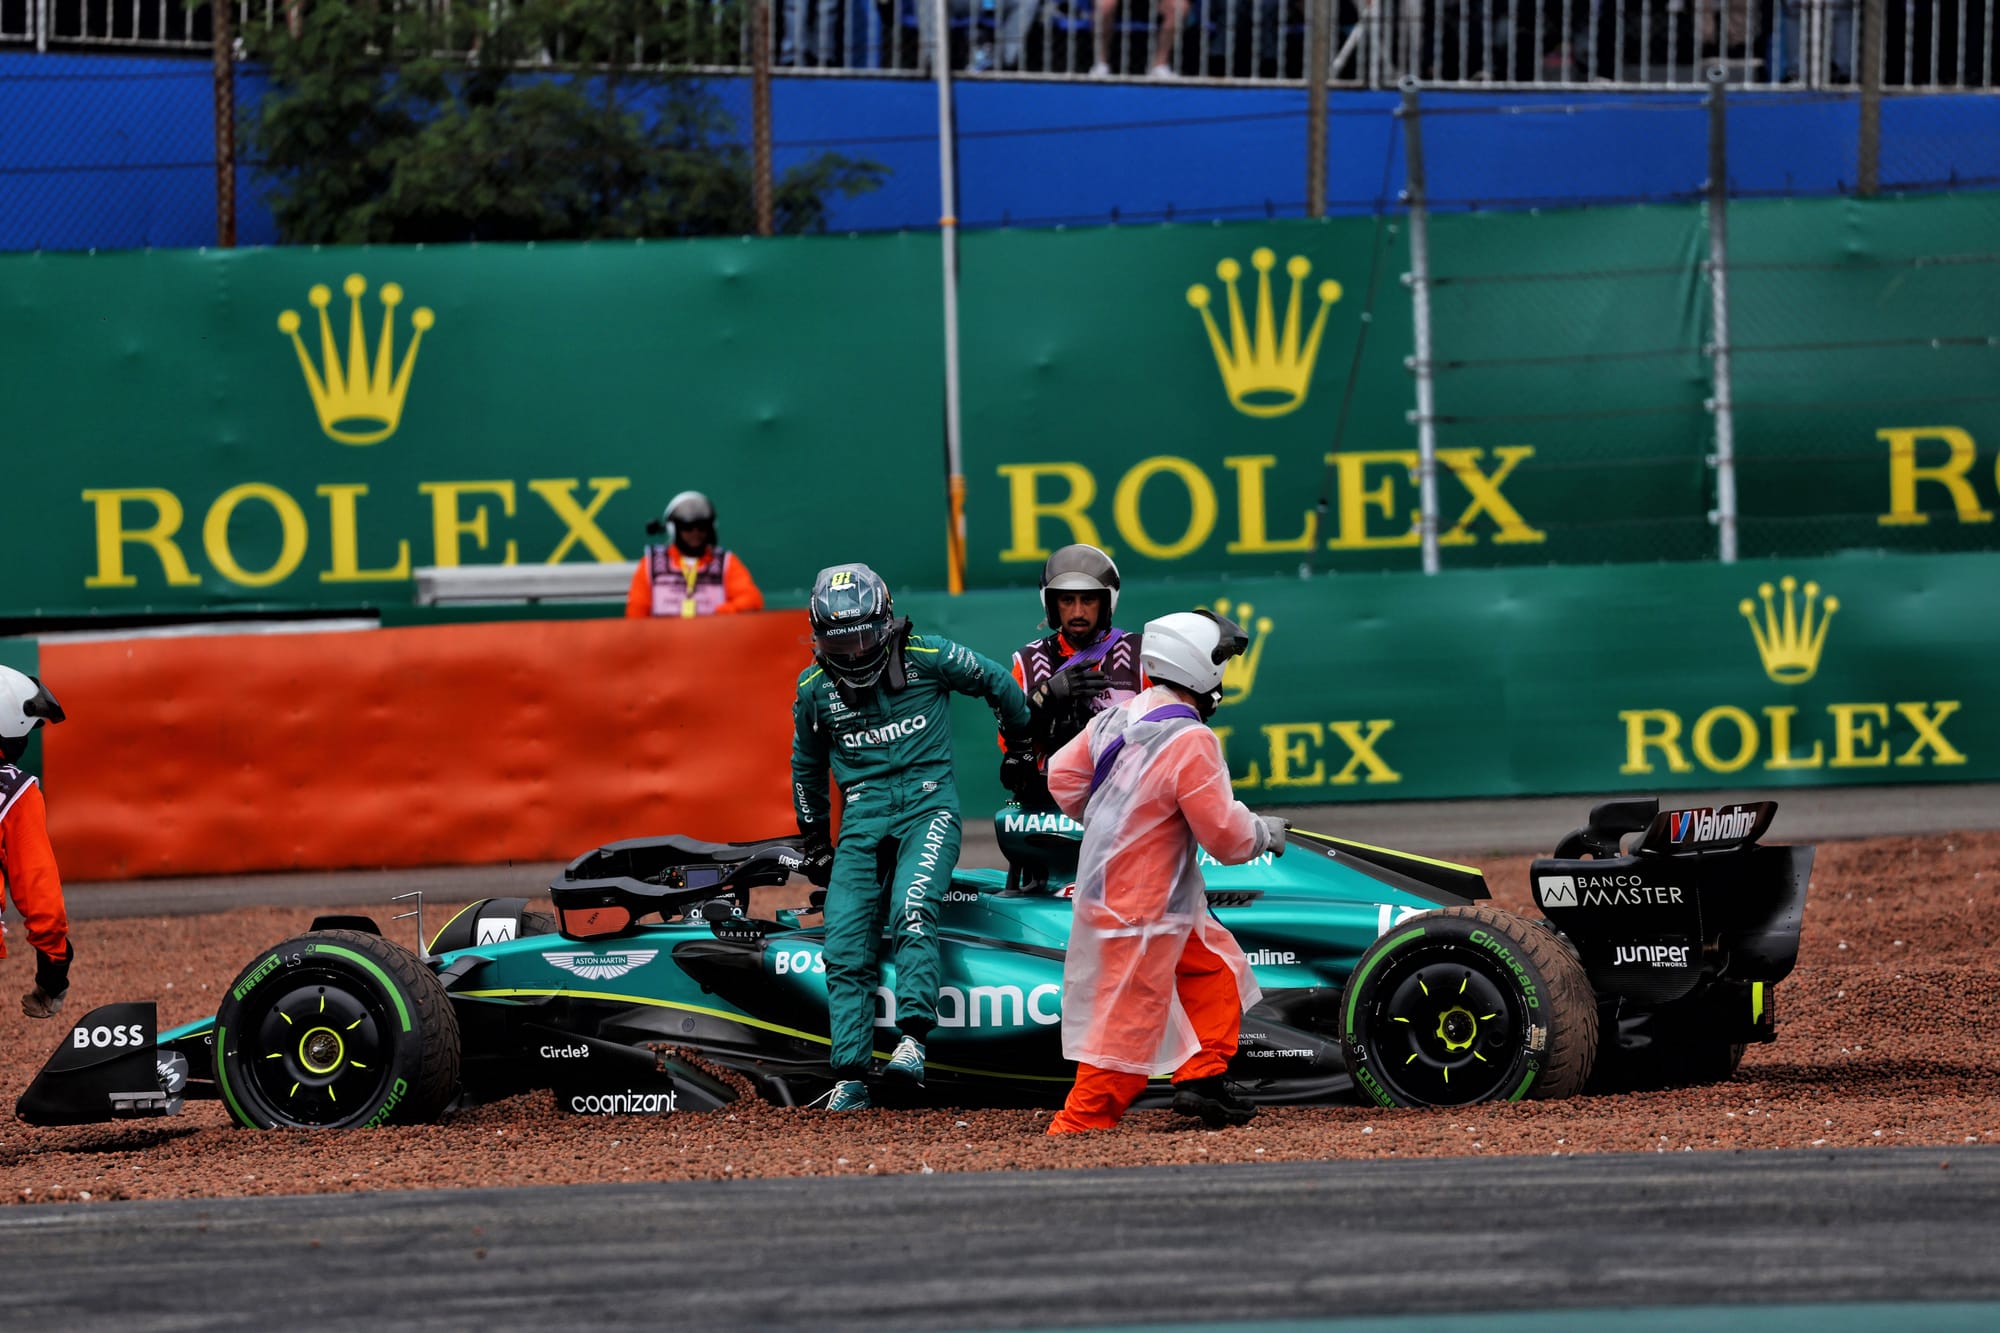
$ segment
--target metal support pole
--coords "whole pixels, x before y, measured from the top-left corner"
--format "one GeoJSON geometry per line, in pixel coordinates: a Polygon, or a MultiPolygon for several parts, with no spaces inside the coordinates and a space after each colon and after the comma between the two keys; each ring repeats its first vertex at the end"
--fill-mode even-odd
{"type": "Polygon", "coordinates": [[[213,54],[214,83],[213,87],[216,187],[216,245],[221,248],[234,248],[237,242],[236,212],[235,133],[232,12],[229,0],[212,0],[213,54]]]}
{"type": "Polygon", "coordinates": [[[1410,364],[1416,380],[1416,406],[1414,414],[1418,435],[1419,454],[1418,471],[1420,540],[1423,573],[1439,573],[1435,408],[1433,375],[1426,195],[1417,81],[1406,77],[1401,84],[1401,104],[1396,115],[1402,120],[1406,149],[1407,188],[1404,195],[1410,222],[1411,270],[1405,280],[1411,291],[1413,306],[1413,357],[1410,364]]]}
{"type": "Polygon", "coordinates": [[[767,237],[773,234],[773,180],[771,102],[771,0],[753,0],[751,89],[752,93],[753,195],[757,235],[767,237]]]}
{"type": "Polygon", "coordinates": [[[1873,196],[1879,188],[1880,142],[1880,118],[1884,55],[1884,0],[1863,0],[1861,17],[1862,25],[1858,150],[1857,173],[1857,193],[1863,197],[1873,196]]]}
{"type": "Polygon", "coordinates": [[[943,272],[943,301],[945,372],[945,446],[948,490],[948,592],[958,596],[965,588],[966,541],[964,516],[965,486],[962,457],[960,395],[955,130],[949,49],[949,0],[919,0],[932,5],[938,45],[932,60],[938,96],[938,126],[941,200],[940,235],[943,272]]]}
{"type": "Polygon", "coordinates": [[[1308,111],[1306,180],[1307,188],[1307,216],[1314,218],[1325,216],[1327,180],[1327,100],[1333,19],[1332,0],[1310,0],[1308,15],[1307,68],[1308,111]]]}
{"type": "Polygon", "coordinates": [[[1734,564],[1738,555],[1738,513],[1733,436],[1733,416],[1727,271],[1727,170],[1725,68],[1716,65],[1708,70],[1708,179],[1706,183],[1709,246],[1707,263],[1712,309],[1712,395],[1708,404],[1714,419],[1714,453],[1711,460],[1716,474],[1717,507],[1712,518],[1718,529],[1718,556],[1721,563],[1734,564]]]}

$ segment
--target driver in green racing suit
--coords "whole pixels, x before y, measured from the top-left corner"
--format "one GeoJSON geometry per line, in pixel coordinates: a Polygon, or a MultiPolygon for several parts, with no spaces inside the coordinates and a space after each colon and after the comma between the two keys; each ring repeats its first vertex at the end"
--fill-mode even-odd
{"type": "Polygon", "coordinates": [[[903,1035],[888,1059],[884,1076],[920,1085],[924,1075],[924,1043],[935,1020],[941,968],[936,933],[939,899],[949,885],[962,838],[952,759],[950,702],[953,692],[980,697],[992,707],[1010,744],[1001,779],[1011,789],[1034,778],[1028,700],[1004,667],[952,641],[910,632],[909,620],[894,616],[887,584],[866,565],[849,564],[820,571],[809,602],[816,661],[800,675],[794,702],[793,793],[809,879],[826,886],[824,955],[830,1015],[833,1111],[870,1106],[866,1076],[872,1064],[878,971],[877,945],[887,920],[895,969],[894,1022],[903,1035]],[[829,770],[841,789],[844,806],[837,854],[830,843],[829,770]]]}

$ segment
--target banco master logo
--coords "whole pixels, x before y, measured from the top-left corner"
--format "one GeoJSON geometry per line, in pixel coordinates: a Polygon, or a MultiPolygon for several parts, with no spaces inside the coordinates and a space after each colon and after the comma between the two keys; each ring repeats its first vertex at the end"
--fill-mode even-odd
{"type": "Polygon", "coordinates": [[[323,432],[336,441],[359,447],[387,439],[397,429],[423,333],[435,325],[433,310],[418,306],[409,317],[413,332],[399,365],[394,362],[394,315],[405,294],[398,283],[384,283],[377,292],[382,314],[371,363],[369,340],[364,329],[362,301],[368,282],[361,274],[347,276],[342,289],[349,301],[348,336],[345,357],[338,348],[328,310],[332,295],[326,284],[315,284],[308,292],[308,302],[317,309],[321,360],[316,366],[300,334],[301,316],[290,308],[279,314],[278,329],[291,338],[323,432]]]}
{"type": "Polygon", "coordinates": [[[1276,262],[1273,250],[1259,246],[1250,258],[1257,275],[1256,307],[1252,320],[1246,320],[1238,285],[1242,265],[1234,258],[1222,259],[1215,270],[1226,286],[1229,329],[1227,342],[1211,309],[1211,288],[1199,282],[1188,289],[1185,299],[1201,315],[1229,402],[1239,412],[1259,419],[1285,415],[1302,405],[1306,399],[1329,310],[1341,298],[1341,284],[1328,279],[1318,284],[1319,305],[1301,345],[1301,329],[1305,300],[1304,281],[1311,271],[1311,260],[1295,254],[1285,265],[1291,284],[1281,335],[1277,326],[1270,273],[1276,262]]]}
{"type": "Polygon", "coordinates": [[[1779,581],[1784,600],[1782,614],[1774,604],[1774,588],[1768,581],[1759,586],[1763,621],[1758,618],[1756,604],[1748,597],[1739,602],[1738,611],[1749,623],[1766,674],[1773,682],[1789,685],[1804,683],[1816,673],[1832,615],[1840,608],[1838,598],[1826,596],[1816,622],[1815,612],[1820,590],[1816,582],[1805,583],[1803,611],[1797,601],[1798,580],[1788,575],[1779,581]]]}
{"type": "Polygon", "coordinates": [[[618,978],[651,961],[659,951],[648,949],[602,954],[583,952],[544,952],[541,957],[553,966],[590,980],[606,980],[618,978]]]}
{"type": "Polygon", "coordinates": [[[1271,617],[1254,617],[1254,607],[1249,603],[1233,604],[1228,598],[1219,598],[1211,605],[1216,614],[1230,619],[1244,630],[1249,639],[1249,645],[1243,653],[1231,658],[1224,664],[1220,705],[1227,706],[1248,697],[1252,690],[1267,637],[1273,626],[1271,617]]]}

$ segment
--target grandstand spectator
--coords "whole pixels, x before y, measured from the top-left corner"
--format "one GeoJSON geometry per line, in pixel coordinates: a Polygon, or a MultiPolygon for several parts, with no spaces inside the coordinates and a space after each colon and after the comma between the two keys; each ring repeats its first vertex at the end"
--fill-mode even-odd
{"type": "Polygon", "coordinates": [[[1855,55],[1856,0],[1780,0],[1780,10],[1776,61],[1780,83],[1797,83],[1801,78],[1804,55],[1805,19],[1815,6],[1823,13],[1821,31],[1821,65],[1829,82],[1842,84],[1851,82],[1855,55]]]}
{"type": "Polygon", "coordinates": [[[848,0],[783,0],[782,21],[776,63],[784,66],[834,68],[843,67],[848,0]]]}
{"type": "MultiPolygon", "coordinates": [[[[1148,74],[1155,78],[1171,78],[1175,76],[1174,49],[1176,39],[1189,11],[1189,0],[1156,0],[1151,61],[1148,74]]],[[[1119,11],[1122,5],[1130,16],[1132,0],[1094,0],[1093,34],[1095,61],[1090,71],[1092,77],[1106,77],[1112,73],[1111,60],[1112,45],[1120,27],[1119,11]]]]}
{"type": "Polygon", "coordinates": [[[674,496],[660,518],[647,524],[648,533],[665,536],[665,542],[644,547],[628,591],[626,617],[683,617],[762,610],[763,596],[743,562],[733,553],[716,544],[716,519],[713,504],[701,492],[687,491],[674,496]]]}
{"type": "MultiPolygon", "coordinates": [[[[997,52],[980,42],[976,43],[967,67],[977,70],[992,68],[997,58],[997,67],[1003,70],[1022,69],[1026,42],[1041,9],[1040,0],[991,0],[997,28],[997,52]]],[[[919,33],[919,68],[927,72],[933,69],[932,60],[935,46],[936,0],[911,0],[916,11],[919,33]]],[[[985,0],[947,0],[953,18],[977,22],[976,14],[985,6],[985,0]]]]}

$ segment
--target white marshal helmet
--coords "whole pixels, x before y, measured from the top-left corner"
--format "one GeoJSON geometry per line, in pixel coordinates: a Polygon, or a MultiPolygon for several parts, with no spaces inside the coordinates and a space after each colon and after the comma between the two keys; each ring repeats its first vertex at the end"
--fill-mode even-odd
{"type": "Polygon", "coordinates": [[[9,667],[0,666],[0,757],[9,763],[17,762],[25,752],[30,733],[45,722],[56,723],[64,720],[64,711],[38,679],[9,667]]]}
{"type": "Polygon", "coordinates": [[[1247,648],[1247,634],[1233,622],[1205,608],[1190,612],[1176,612],[1146,623],[1142,636],[1141,665],[1153,682],[1177,685],[1197,695],[1197,707],[1204,718],[1211,716],[1220,703],[1224,663],[1247,648]]]}

